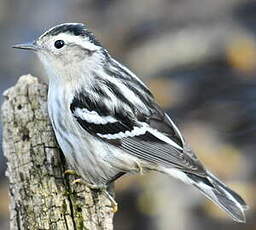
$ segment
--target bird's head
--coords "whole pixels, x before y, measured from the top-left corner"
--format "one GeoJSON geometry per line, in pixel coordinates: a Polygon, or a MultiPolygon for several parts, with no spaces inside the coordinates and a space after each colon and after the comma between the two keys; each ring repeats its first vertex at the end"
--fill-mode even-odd
{"type": "Polygon", "coordinates": [[[94,65],[100,65],[104,60],[107,53],[106,51],[96,39],[94,35],[90,32],[89,32],[84,24],[76,23],[64,23],[66,24],[61,24],[54,27],[44,33],[37,39],[31,43],[19,44],[12,47],[16,48],[35,51],[38,55],[43,64],[48,72],[54,72],[55,75],[63,75],[65,71],[65,73],[69,74],[69,70],[74,72],[74,69],[79,69],[79,66],[85,68],[98,68],[94,65]]]}

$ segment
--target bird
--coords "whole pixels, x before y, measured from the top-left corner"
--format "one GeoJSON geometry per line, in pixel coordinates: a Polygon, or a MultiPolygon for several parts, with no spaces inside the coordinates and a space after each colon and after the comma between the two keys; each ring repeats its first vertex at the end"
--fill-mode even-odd
{"type": "Polygon", "coordinates": [[[19,44],[12,47],[20,49],[31,50],[37,54],[45,69],[49,80],[48,99],[48,111],[51,123],[58,143],[67,161],[89,187],[93,189],[102,189],[111,201],[116,205],[115,201],[105,188],[123,175],[153,171],[169,175],[197,188],[200,192],[226,212],[236,222],[246,222],[245,211],[249,208],[243,198],[231,189],[205,168],[170,117],[161,108],[148,87],[128,68],[113,58],[102,44],[88,28],[84,23],[63,23],[49,29],[31,43],[19,44]]]}

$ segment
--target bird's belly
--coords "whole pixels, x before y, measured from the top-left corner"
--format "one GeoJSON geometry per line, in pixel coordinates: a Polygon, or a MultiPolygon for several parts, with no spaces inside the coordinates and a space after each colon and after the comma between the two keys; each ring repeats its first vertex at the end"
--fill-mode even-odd
{"type": "Polygon", "coordinates": [[[137,159],[108,144],[93,136],[86,131],[80,126],[72,115],[66,114],[65,119],[60,119],[59,114],[64,114],[66,112],[62,111],[51,113],[49,108],[49,113],[58,143],[64,154],[67,161],[77,172],[83,179],[90,183],[97,184],[104,184],[112,180],[115,176],[121,172],[126,172],[138,170],[137,168],[138,164],[137,159]]]}
{"type": "Polygon", "coordinates": [[[55,130],[57,140],[67,160],[76,171],[86,180],[91,183],[96,184],[100,184],[107,183],[115,174],[119,173],[119,170],[112,167],[108,160],[110,154],[108,147],[104,144],[97,140],[87,132],[83,130],[79,131],[80,127],[76,127],[70,128],[69,126],[64,132],[59,130],[55,130]]]}

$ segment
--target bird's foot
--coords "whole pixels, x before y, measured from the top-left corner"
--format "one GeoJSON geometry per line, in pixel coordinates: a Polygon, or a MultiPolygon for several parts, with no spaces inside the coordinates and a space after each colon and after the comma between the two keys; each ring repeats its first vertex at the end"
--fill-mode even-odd
{"type": "Polygon", "coordinates": [[[112,211],[114,213],[116,213],[118,210],[118,204],[114,199],[108,192],[107,190],[103,190],[104,195],[108,198],[111,203],[112,211]]]}
{"type": "Polygon", "coordinates": [[[108,193],[107,188],[108,187],[104,184],[100,184],[98,185],[89,183],[80,178],[75,180],[70,183],[73,185],[77,183],[82,184],[88,187],[92,190],[98,190],[102,192],[111,203],[111,205],[113,213],[116,213],[118,210],[118,205],[117,203],[112,196],[108,193]]]}
{"type": "Polygon", "coordinates": [[[75,170],[67,169],[69,170],[65,170],[64,173],[64,175],[72,175],[79,176],[75,170]]]}
{"type": "Polygon", "coordinates": [[[143,169],[140,164],[139,162],[135,162],[136,166],[137,169],[139,174],[142,175],[144,174],[143,169]]]}
{"type": "Polygon", "coordinates": [[[73,180],[71,184],[73,185],[78,183],[81,184],[82,184],[88,187],[93,190],[98,190],[102,191],[107,189],[107,186],[103,184],[95,185],[97,184],[92,184],[87,182],[81,178],[77,178],[79,179],[75,179],[74,182],[73,180]]]}

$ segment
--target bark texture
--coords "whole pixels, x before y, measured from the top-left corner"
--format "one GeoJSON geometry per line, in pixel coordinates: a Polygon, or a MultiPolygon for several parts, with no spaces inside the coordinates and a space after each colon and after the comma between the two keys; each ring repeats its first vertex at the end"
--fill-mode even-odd
{"type": "Polygon", "coordinates": [[[104,195],[99,192],[92,191],[84,186],[80,185],[70,185],[75,176],[65,176],[63,172],[67,169],[64,157],[57,145],[53,131],[47,115],[47,85],[39,83],[38,79],[29,75],[21,77],[15,86],[7,90],[4,94],[5,99],[2,109],[3,137],[3,148],[7,161],[8,166],[7,173],[10,183],[10,230],[30,229],[43,230],[54,229],[61,230],[88,229],[92,230],[97,229],[101,229],[108,230],[113,229],[113,215],[109,200],[104,195]]]}

